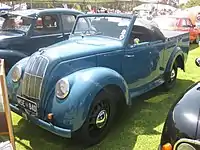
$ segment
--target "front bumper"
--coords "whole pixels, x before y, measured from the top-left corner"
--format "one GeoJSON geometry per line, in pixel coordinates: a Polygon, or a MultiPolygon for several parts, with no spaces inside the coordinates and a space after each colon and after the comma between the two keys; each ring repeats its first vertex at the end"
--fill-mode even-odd
{"type": "MultiPolygon", "coordinates": [[[[37,125],[44,129],[57,135],[63,137],[67,138],[71,138],[71,131],[70,129],[66,129],[55,126],[50,123],[47,122],[40,119],[34,117],[30,115],[26,114],[27,115],[27,119],[37,125]]],[[[18,108],[18,107],[11,104],[10,103],[10,107],[12,111],[21,116],[22,116],[22,113],[26,113],[25,112],[18,108]]]]}

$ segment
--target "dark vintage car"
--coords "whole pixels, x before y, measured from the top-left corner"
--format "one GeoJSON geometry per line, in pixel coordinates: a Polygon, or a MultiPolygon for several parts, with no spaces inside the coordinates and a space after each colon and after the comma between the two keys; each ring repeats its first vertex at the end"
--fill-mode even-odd
{"type": "Polygon", "coordinates": [[[142,19],[132,15],[112,14],[90,14],[78,16],[69,40],[61,42],[45,48],[41,49],[30,56],[19,61],[9,72],[7,76],[7,84],[11,109],[16,113],[31,121],[41,127],[51,132],[60,136],[69,138],[73,137],[81,139],[87,144],[94,144],[100,141],[108,132],[116,116],[117,112],[121,112],[121,104],[132,105],[131,98],[142,94],[156,87],[161,85],[168,90],[172,88],[176,83],[177,69],[180,68],[184,70],[189,48],[189,33],[180,33],[176,31],[169,31],[161,32],[158,28],[142,19]]]}
{"type": "Polygon", "coordinates": [[[19,60],[30,55],[39,49],[39,48],[48,46],[61,41],[68,39],[69,34],[73,26],[77,15],[82,14],[81,12],[74,10],[67,9],[63,8],[55,8],[51,9],[33,9],[17,11],[9,12],[1,15],[4,19],[0,33],[0,58],[5,59],[6,65],[6,72],[19,60]]]}
{"type": "MultiPolygon", "coordinates": [[[[162,131],[161,139],[159,147],[159,150],[200,150],[200,97],[200,82],[197,82],[191,86],[185,91],[171,108],[169,112],[162,131]]],[[[200,58],[197,58],[195,62],[198,67],[200,67],[200,58]]]]}

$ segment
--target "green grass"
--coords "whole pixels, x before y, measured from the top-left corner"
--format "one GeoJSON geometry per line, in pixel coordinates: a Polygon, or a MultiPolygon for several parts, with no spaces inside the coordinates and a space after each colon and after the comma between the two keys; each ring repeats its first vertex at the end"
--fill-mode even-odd
{"type": "MultiPolygon", "coordinates": [[[[175,88],[168,93],[163,92],[158,88],[142,96],[135,99],[133,107],[125,111],[111,131],[105,139],[99,144],[95,146],[90,148],[90,150],[130,150],[155,150],[159,143],[163,125],[168,111],[171,106],[176,100],[179,95],[189,86],[200,79],[200,68],[196,67],[194,61],[196,57],[200,56],[200,48],[195,49],[193,44],[190,51],[186,67],[186,72],[179,70],[177,83],[175,88]]],[[[15,134],[17,150],[27,150],[31,149],[36,150],[69,150],[74,149],[78,150],[79,148],[74,145],[78,145],[70,140],[59,137],[52,134],[32,124],[26,122],[19,116],[13,113],[12,114],[15,134]]]]}

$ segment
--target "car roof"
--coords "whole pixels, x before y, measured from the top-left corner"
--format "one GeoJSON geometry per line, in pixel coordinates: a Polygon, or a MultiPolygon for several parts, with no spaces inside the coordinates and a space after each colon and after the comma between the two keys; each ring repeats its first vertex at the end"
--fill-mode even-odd
{"type": "Polygon", "coordinates": [[[9,12],[9,14],[14,14],[24,16],[29,16],[34,17],[39,14],[42,13],[48,13],[52,12],[53,13],[58,12],[56,13],[65,12],[75,14],[83,14],[83,12],[71,9],[63,8],[43,8],[39,9],[33,9],[21,10],[9,12]]]}
{"type": "Polygon", "coordinates": [[[128,14],[118,13],[120,14],[114,13],[96,13],[94,14],[82,14],[78,16],[82,17],[80,16],[93,17],[120,17],[127,18],[132,19],[130,18],[136,17],[136,16],[132,14],[128,14]]]}

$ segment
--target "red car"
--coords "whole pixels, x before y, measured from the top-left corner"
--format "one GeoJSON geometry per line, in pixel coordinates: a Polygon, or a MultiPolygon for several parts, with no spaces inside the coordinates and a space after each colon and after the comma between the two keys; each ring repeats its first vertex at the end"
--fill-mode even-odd
{"type": "Polygon", "coordinates": [[[200,34],[199,30],[194,26],[196,25],[193,25],[191,20],[189,20],[191,19],[185,16],[175,16],[169,15],[171,16],[159,16],[153,19],[153,21],[157,24],[160,29],[169,30],[184,31],[188,31],[190,34],[190,41],[191,43],[196,42],[194,43],[199,43],[200,38],[200,34]]]}

